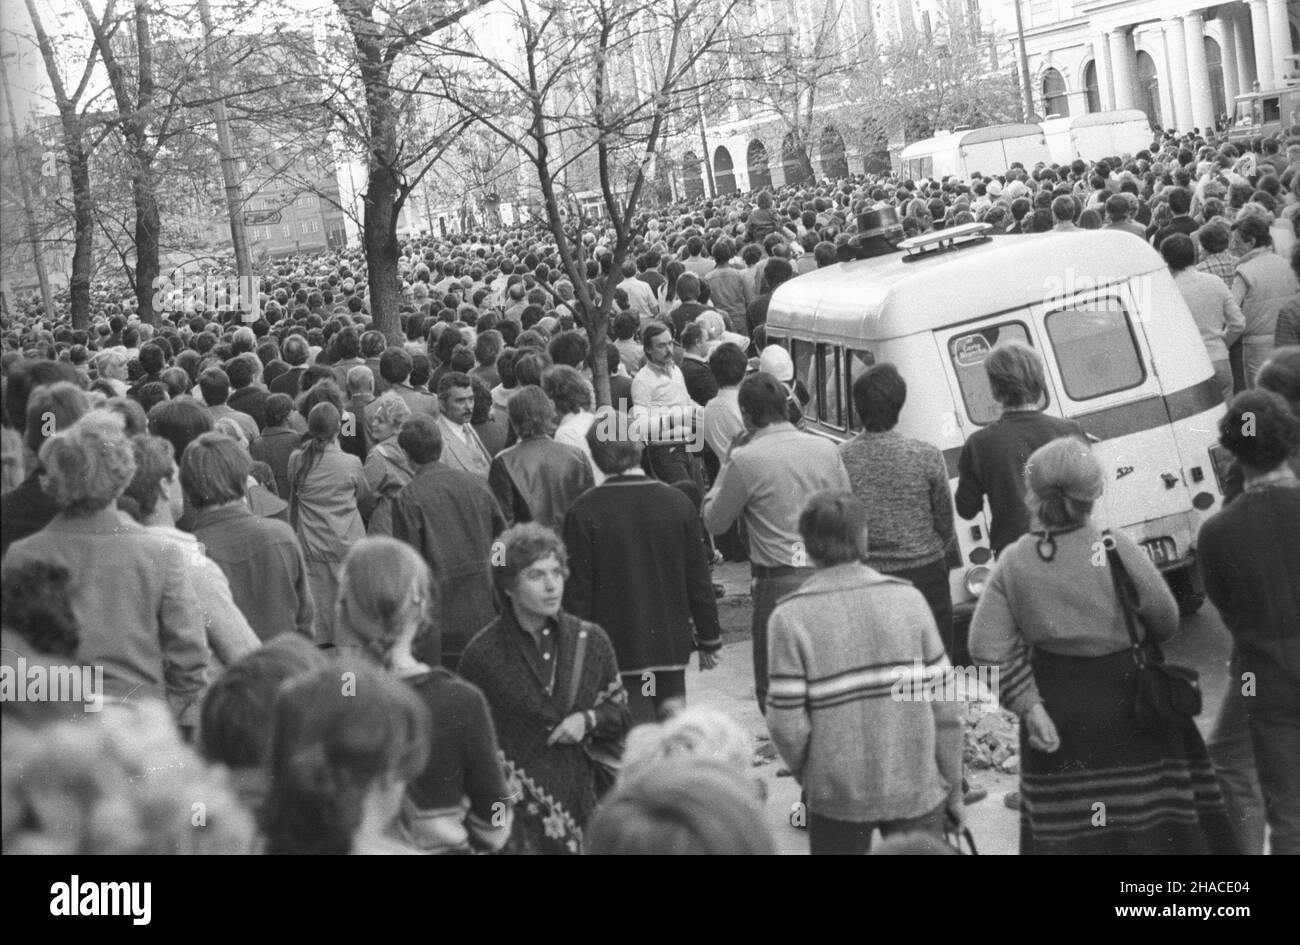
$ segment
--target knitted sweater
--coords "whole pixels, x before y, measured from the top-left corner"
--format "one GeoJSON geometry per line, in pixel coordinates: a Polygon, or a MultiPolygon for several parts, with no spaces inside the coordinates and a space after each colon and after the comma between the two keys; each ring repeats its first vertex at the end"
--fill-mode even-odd
{"type": "Polygon", "coordinates": [[[948,545],[955,540],[952,495],[942,454],[935,446],[890,432],[865,432],[840,447],[840,455],[849,474],[854,494],[863,502],[867,512],[869,552],[868,563],[884,573],[920,567],[941,559],[948,545]]]}
{"type": "Polygon", "coordinates": [[[561,611],[555,625],[557,645],[553,673],[544,679],[527,647],[536,647],[515,618],[513,608],[507,606],[499,616],[468,643],[458,665],[459,674],[482,690],[492,710],[505,771],[517,801],[514,820],[514,845],[527,852],[580,853],[583,828],[596,807],[595,780],[591,765],[581,745],[546,744],[551,732],[572,711],[592,711],[597,721],[593,736],[607,740],[621,737],[629,726],[630,716],[612,645],[602,629],[561,611]],[[583,670],[572,706],[569,699],[579,632],[588,633],[583,670]]]}
{"type": "Polygon", "coordinates": [[[486,699],[478,688],[441,667],[430,670],[426,667],[404,678],[431,710],[433,737],[429,760],[423,771],[410,782],[403,806],[401,822],[404,839],[428,853],[469,852],[471,844],[494,851],[500,849],[508,839],[513,799],[504,779],[493,725],[486,699]]]}
{"type": "Polygon", "coordinates": [[[1030,529],[1030,516],[1024,501],[1023,469],[1033,451],[1054,439],[1064,436],[1085,436],[1077,423],[1035,411],[1006,411],[999,420],[972,434],[963,448],[959,461],[959,483],[955,498],[957,512],[963,519],[972,519],[982,511],[985,495],[991,511],[990,542],[996,555],[1030,529]]]}
{"type": "MultiPolygon", "coordinates": [[[[999,697],[1005,708],[1021,716],[1041,701],[1029,662],[1029,646],[1064,656],[1095,657],[1116,653],[1132,646],[1098,527],[1090,523],[1076,530],[1053,535],[1055,552],[1048,562],[1038,552],[1039,535],[1026,534],[1003,552],[996,563],[988,586],[980,598],[970,628],[969,649],[975,662],[1001,666],[999,697]]],[[[1113,532],[1117,551],[1136,589],[1140,622],[1157,642],[1173,636],[1178,630],[1178,607],[1167,585],[1145,553],[1122,532],[1113,532]]]]}
{"type": "Polygon", "coordinates": [[[960,791],[962,772],[961,703],[904,698],[919,669],[933,673],[949,668],[945,651],[924,596],[907,582],[885,576],[862,564],[850,563],[820,570],[778,604],[769,621],[770,684],[767,719],[774,743],[789,768],[807,792],[809,810],[825,817],[860,823],[903,819],[923,815],[960,791]]]}

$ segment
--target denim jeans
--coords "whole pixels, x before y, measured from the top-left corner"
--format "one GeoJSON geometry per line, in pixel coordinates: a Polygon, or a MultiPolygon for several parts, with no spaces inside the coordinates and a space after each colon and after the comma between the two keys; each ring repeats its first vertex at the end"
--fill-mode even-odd
{"type": "Polygon", "coordinates": [[[780,598],[798,589],[813,572],[812,568],[797,568],[774,576],[754,577],[751,583],[752,604],[753,608],[751,625],[755,687],[760,712],[765,713],[765,702],[768,689],[768,621],[780,598]]]}

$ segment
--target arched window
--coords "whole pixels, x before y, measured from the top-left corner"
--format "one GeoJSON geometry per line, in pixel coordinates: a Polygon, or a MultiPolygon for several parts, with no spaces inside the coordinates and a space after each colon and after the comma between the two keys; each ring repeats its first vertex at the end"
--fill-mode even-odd
{"type": "Polygon", "coordinates": [[[735,180],[733,160],[727,148],[719,146],[715,151],[713,161],[715,187],[719,196],[733,194],[738,190],[735,180]]]}
{"type": "Polygon", "coordinates": [[[805,148],[793,132],[785,136],[782,147],[782,163],[786,184],[793,185],[801,183],[808,179],[810,162],[805,148]]]}
{"type": "Polygon", "coordinates": [[[1139,95],[1139,105],[1146,113],[1153,126],[1163,126],[1160,104],[1159,80],[1155,63],[1152,57],[1144,51],[1138,51],[1136,59],[1136,70],[1139,95]]]}
{"type": "Polygon", "coordinates": [[[1065,82],[1059,71],[1050,67],[1044,74],[1042,82],[1042,91],[1045,117],[1066,117],[1070,114],[1065,82]]]}
{"type": "Polygon", "coordinates": [[[1084,83],[1086,95],[1086,105],[1088,114],[1102,111],[1102,105],[1099,87],[1096,62],[1092,61],[1087,64],[1084,70],[1084,83]]]}

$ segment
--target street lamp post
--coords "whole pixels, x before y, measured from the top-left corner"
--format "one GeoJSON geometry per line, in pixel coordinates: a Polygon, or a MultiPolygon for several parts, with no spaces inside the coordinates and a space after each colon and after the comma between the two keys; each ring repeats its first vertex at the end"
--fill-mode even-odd
{"type": "Polygon", "coordinates": [[[1014,7],[1019,48],[1019,59],[1024,118],[1025,123],[1032,121],[1034,113],[1032,94],[1030,83],[1028,61],[1021,9],[1021,0],[1014,0],[1014,7]]]}
{"type": "Polygon", "coordinates": [[[254,287],[251,255],[244,227],[241,192],[231,131],[224,99],[221,92],[217,54],[213,46],[213,32],[211,12],[207,0],[199,0],[198,8],[204,31],[205,55],[209,81],[213,97],[213,113],[216,127],[225,194],[239,289],[238,307],[245,322],[257,321],[259,297],[254,287]]]}

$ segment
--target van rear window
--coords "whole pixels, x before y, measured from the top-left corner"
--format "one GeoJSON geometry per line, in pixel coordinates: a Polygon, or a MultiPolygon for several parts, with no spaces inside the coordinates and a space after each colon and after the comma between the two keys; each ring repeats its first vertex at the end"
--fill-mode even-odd
{"type": "Polygon", "coordinates": [[[1000,341],[1015,340],[1032,346],[1027,328],[1020,322],[1007,322],[952,337],[949,342],[949,351],[969,417],[977,425],[986,425],[998,419],[1002,412],[1001,405],[994,399],[983,363],[991,349],[1000,341]]]}
{"type": "Polygon", "coordinates": [[[1110,296],[1086,301],[1046,315],[1046,325],[1067,396],[1077,402],[1095,398],[1141,385],[1147,377],[1128,315],[1119,299],[1110,296]]]}

